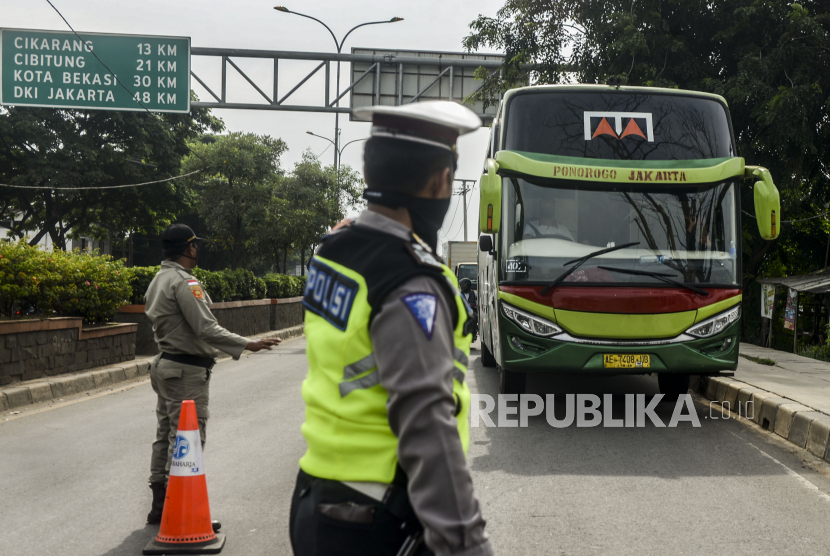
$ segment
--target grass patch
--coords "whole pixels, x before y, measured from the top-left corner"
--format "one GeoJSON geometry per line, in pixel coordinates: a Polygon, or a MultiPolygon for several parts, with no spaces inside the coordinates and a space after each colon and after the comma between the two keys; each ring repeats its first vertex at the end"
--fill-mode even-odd
{"type": "Polygon", "coordinates": [[[798,356],[799,355],[827,362],[830,362],[830,346],[826,345],[819,345],[817,346],[810,346],[798,352],[798,356]]]}
{"type": "Polygon", "coordinates": [[[774,360],[767,358],[756,357],[748,355],[742,354],[738,354],[742,357],[756,363],[763,365],[772,366],[776,364],[774,360]]]}

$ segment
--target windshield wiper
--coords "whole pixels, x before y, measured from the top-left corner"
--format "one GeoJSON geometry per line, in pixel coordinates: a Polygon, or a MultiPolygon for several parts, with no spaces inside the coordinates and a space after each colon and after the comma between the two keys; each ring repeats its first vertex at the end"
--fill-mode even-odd
{"type": "Polygon", "coordinates": [[[563,266],[567,266],[576,263],[574,266],[564,272],[550,284],[540,291],[541,295],[545,295],[549,291],[560,283],[566,278],[580,267],[583,263],[592,258],[600,255],[640,244],[637,242],[632,242],[597,251],[580,258],[569,261],[564,263],[563,266]]]}
{"type": "Polygon", "coordinates": [[[597,268],[609,271],[632,275],[649,276],[661,280],[665,282],[684,287],[694,292],[704,296],[708,296],[709,292],[703,289],[672,279],[677,277],[676,275],[628,269],[598,266],[597,268]]]}

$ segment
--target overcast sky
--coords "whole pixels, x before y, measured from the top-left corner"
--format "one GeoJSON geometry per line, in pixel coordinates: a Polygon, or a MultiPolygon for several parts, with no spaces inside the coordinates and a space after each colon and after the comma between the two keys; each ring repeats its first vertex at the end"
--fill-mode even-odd
{"type": "MultiPolygon", "coordinates": [[[[361,28],[350,35],[342,51],[348,52],[354,47],[462,52],[462,38],[469,33],[468,25],[480,14],[494,16],[505,0],[387,0],[383,2],[369,0],[183,0],[51,0],[77,31],[180,36],[191,37],[192,47],[210,47],[325,52],[335,51],[334,42],[324,27],[311,20],[272,10],[280,2],[288,8],[322,19],[340,39],[351,27],[364,22],[403,17],[405,21],[361,28]]],[[[290,149],[281,162],[290,171],[308,147],[326,164],[333,163],[333,152],[328,142],[305,134],[309,131],[331,138],[334,134],[334,116],[329,114],[265,111],[219,110],[214,112],[225,121],[228,130],[266,134],[283,139],[290,149]]],[[[65,24],[45,0],[2,0],[2,27],[57,30],[66,30],[65,24]]],[[[476,179],[480,177],[488,132],[482,129],[459,140],[460,165],[456,177],[476,179]]],[[[441,241],[463,239],[460,198],[455,198],[441,233],[441,241]]],[[[219,64],[194,58],[193,70],[216,92],[219,88],[219,64]]],[[[340,115],[342,144],[368,136],[368,123],[348,122],[348,116],[340,115]]],[[[229,71],[229,101],[257,102],[257,94],[239,78],[234,82],[229,71]]],[[[303,77],[316,63],[282,62],[280,68],[281,79],[287,84],[292,75],[303,77]]],[[[299,102],[313,104],[322,89],[322,78],[318,84],[312,79],[294,94],[299,102]]],[[[362,141],[345,148],[342,163],[362,169],[362,141]]],[[[477,189],[469,205],[468,239],[476,239],[478,195],[477,189]]],[[[238,63],[253,76],[261,76],[260,87],[269,92],[270,72],[260,71],[256,63],[238,63]]],[[[348,64],[342,66],[341,90],[348,84],[348,64]]],[[[194,80],[192,86],[202,100],[210,97],[194,80]]],[[[291,85],[279,91],[285,95],[291,85]]]]}

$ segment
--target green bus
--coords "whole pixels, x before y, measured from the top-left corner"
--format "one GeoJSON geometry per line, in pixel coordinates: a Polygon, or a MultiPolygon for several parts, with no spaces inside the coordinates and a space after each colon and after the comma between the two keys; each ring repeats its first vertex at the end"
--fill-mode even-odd
{"type": "Polygon", "coordinates": [[[687,391],[690,375],[710,375],[737,368],[741,308],[741,188],[745,179],[754,179],[754,203],[759,232],[764,239],[776,239],[780,230],[780,199],[769,172],[738,157],[727,104],[721,96],[692,91],[601,85],[563,85],[518,88],[505,93],[492,126],[488,155],[480,184],[479,301],[482,364],[500,368],[502,393],[523,393],[527,373],[657,374],[661,392],[672,396],[687,391]]]}

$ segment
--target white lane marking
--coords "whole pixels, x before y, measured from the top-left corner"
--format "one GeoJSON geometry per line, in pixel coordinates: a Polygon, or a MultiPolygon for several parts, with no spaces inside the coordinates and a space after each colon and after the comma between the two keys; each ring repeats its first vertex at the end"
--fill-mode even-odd
{"type": "Polygon", "coordinates": [[[789,467],[761,449],[738,435],[730,431],[726,431],[745,442],[750,446],[754,448],[767,458],[784,468],[787,474],[797,480],[803,486],[816,493],[826,502],[830,502],[830,495],[824,492],[811,482],[789,467]]]}

